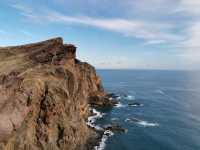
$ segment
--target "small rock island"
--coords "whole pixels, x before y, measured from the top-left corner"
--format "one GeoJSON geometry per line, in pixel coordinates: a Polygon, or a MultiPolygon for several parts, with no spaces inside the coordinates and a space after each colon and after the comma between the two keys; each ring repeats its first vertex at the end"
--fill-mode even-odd
{"type": "Polygon", "coordinates": [[[76,46],[69,44],[63,44],[62,38],[56,38],[37,43],[19,46],[5,47],[0,47],[0,150],[88,150],[93,149],[98,140],[100,135],[93,129],[87,125],[87,118],[91,115],[90,108],[93,106],[106,107],[114,106],[117,102],[111,99],[104,90],[100,78],[96,73],[95,68],[86,62],[82,62],[76,58],[76,46]]]}

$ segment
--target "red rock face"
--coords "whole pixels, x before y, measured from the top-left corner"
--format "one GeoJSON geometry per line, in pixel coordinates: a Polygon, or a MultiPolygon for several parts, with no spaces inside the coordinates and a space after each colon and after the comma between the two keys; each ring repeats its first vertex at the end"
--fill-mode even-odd
{"type": "MultiPolygon", "coordinates": [[[[63,59],[75,59],[76,57],[76,48],[74,45],[68,44],[63,44],[63,42],[61,38],[56,38],[58,39],[49,40],[44,42],[33,44],[30,46],[29,47],[29,52],[30,50],[29,57],[29,58],[35,62],[40,63],[58,63],[63,59]]],[[[24,47],[26,47],[25,45],[24,47]]]]}
{"type": "Polygon", "coordinates": [[[88,128],[85,121],[89,114],[89,100],[91,99],[91,95],[95,97],[95,92],[98,97],[104,96],[105,94],[101,84],[100,78],[96,74],[94,67],[86,63],[83,63],[76,59],[76,47],[72,45],[64,45],[61,38],[57,38],[39,43],[13,47],[0,48],[0,150],[38,150],[42,149],[55,150],[59,149],[72,150],[79,150],[90,149],[87,144],[88,140],[96,137],[96,133],[92,130],[88,128]]]}
{"type": "Polygon", "coordinates": [[[70,44],[66,44],[65,43],[64,48],[68,50],[67,51],[66,59],[75,59],[76,57],[76,47],[74,45],[70,44]]]}

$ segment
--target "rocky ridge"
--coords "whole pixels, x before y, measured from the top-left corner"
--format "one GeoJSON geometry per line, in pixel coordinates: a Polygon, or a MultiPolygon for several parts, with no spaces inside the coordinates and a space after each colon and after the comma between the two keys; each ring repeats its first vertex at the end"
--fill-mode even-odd
{"type": "Polygon", "coordinates": [[[112,106],[116,104],[116,102],[110,99],[107,95],[102,86],[100,77],[96,73],[95,68],[87,63],[79,61],[76,57],[76,46],[69,44],[63,44],[62,38],[57,38],[37,43],[19,46],[9,47],[4,47],[0,48],[0,132],[0,150],[83,150],[87,150],[91,149],[99,138],[99,134],[94,130],[88,127],[86,123],[87,119],[90,114],[89,107],[91,106],[112,106]]]}

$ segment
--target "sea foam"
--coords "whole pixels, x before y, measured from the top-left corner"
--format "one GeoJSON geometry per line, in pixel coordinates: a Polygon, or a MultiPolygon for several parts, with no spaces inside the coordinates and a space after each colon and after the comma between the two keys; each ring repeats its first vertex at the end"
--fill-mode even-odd
{"type": "Polygon", "coordinates": [[[126,98],[124,99],[129,100],[135,100],[135,96],[131,95],[128,95],[124,97],[126,98]]]}
{"type": "Polygon", "coordinates": [[[160,125],[157,123],[152,123],[145,121],[140,121],[142,122],[138,122],[138,124],[143,126],[146,127],[155,127],[160,125]]]}
{"type": "MultiPolygon", "coordinates": [[[[91,127],[97,129],[95,130],[99,130],[103,131],[104,129],[101,127],[95,124],[96,120],[102,118],[105,114],[102,113],[97,111],[97,110],[93,108],[92,110],[91,108],[92,111],[95,115],[88,117],[87,125],[91,127]]],[[[109,130],[105,130],[103,135],[101,141],[100,140],[99,145],[94,147],[94,150],[103,150],[105,148],[107,139],[111,136],[115,135],[114,134],[113,132],[109,130]]]]}
{"type": "Polygon", "coordinates": [[[118,108],[127,107],[125,105],[120,102],[118,104],[117,103],[115,107],[118,108]]]}
{"type": "Polygon", "coordinates": [[[94,146],[96,147],[93,149],[97,150],[101,150],[105,149],[106,145],[106,142],[109,137],[114,135],[114,133],[113,132],[109,130],[105,130],[101,140],[98,146],[94,146]]]}
{"type": "Polygon", "coordinates": [[[156,92],[154,93],[162,94],[160,95],[165,95],[165,92],[163,90],[159,89],[158,89],[154,91],[156,92]]]}
{"type": "Polygon", "coordinates": [[[128,118],[124,121],[127,122],[129,122],[137,124],[144,127],[155,127],[159,126],[159,124],[155,122],[151,123],[153,122],[150,122],[142,120],[136,118],[130,119],[132,118],[128,118]]]}
{"type": "Polygon", "coordinates": [[[103,128],[99,127],[101,126],[95,125],[96,120],[102,118],[104,114],[99,112],[95,109],[93,107],[92,112],[96,115],[90,116],[88,118],[87,125],[90,127],[95,128],[97,130],[103,130],[103,128]]]}

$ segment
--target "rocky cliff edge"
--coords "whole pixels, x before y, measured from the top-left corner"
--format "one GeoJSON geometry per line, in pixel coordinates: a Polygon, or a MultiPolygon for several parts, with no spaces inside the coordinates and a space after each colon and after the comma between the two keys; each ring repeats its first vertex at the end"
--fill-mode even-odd
{"type": "Polygon", "coordinates": [[[101,79],[96,75],[95,68],[88,64],[80,61],[76,58],[76,46],[69,44],[63,44],[62,38],[56,38],[41,42],[22,46],[6,47],[0,48],[0,150],[69,150],[84,150],[91,149],[93,141],[98,138],[98,134],[86,125],[87,118],[90,114],[89,108],[91,105],[110,106],[114,104],[113,102],[108,99],[101,84],[101,79]]]}

